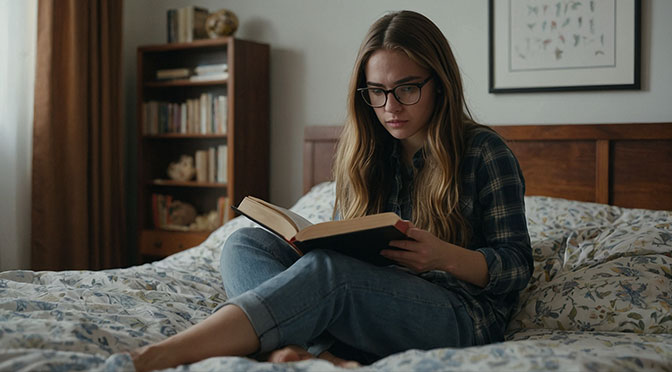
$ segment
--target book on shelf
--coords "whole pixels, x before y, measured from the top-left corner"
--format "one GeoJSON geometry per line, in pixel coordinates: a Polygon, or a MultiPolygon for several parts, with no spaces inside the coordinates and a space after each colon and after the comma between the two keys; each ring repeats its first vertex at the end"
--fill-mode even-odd
{"type": "Polygon", "coordinates": [[[217,146],[217,171],[216,173],[217,177],[216,181],[219,183],[227,183],[227,160],[228,162],[227,146],[226,144],[217,146]]]}
{"type": "Polygon", "coordinates": [[[190,81],[198,82],[211,81],[215,81],[224,80],[228,79],[229,75],[228,72],[219,72],[221,73],[216,73],[200,75],[193,75],[189,77],[190,81]]]}
{"type": "Polygon", "coordinates": [[[208,158],[207,162],[208,166],[208,176],[207,178],[209,183],[215,183],[216,181],[217,174],[216,173],[217,169],[217,165],[216,161],[217,157],[217,149],[216,147],[212,147],[208,149],[208,158]]]}
{"type": "Polygon", "coordinates": [[[188,68],[176,68],[172,69],[162,69],[156,70],[156,78],[160,80],[177,79],[185,79],[191,77],[191,70],[188,68]]]}
{"type": "Polygon", "coordinates": [[[365,216],[351,219],[325,222],[313,224],[298,214],[255,197],[246,196],[237,207],[231,207],[237,212],[247,217],[286,241],[293,247],[297,254],[301,256],[315,249],[330,249],[378,265],[389,265],[395,263],[379,254],[382,249],[397,249],[388,245],[391,240],[407,240],[406,232],[410,225],[409,221],[404,221],[396,214],[389,212],[365,216]]]}
{"type": "Polygon", "coordinates": [[[227,197],[219,197],[217,201],[217,205],[218,221],[220,226],[227,222],[228,222],[229,218],[228,219],[230,207],[229,204],[229,198],[227,197]]]}
{"type": "Polygon", "coordinates": [[[227,161],[227,145],[219,145],[221,146],[211,147],[205,150],[197,150],[195,153],[195,159],[196,181],[204,183],[226,183],[227,161]]]}
{"type": "Polygon", "coordinates": [[[152,194],[152,209],[153,223],[155,228],[163,228],[172,224],[170,217],[170,209],[172,202],[172,195],[152,194]]]}
{"type": "Polygon", "coordinates": [[[194,70],[195,74],[198,75],[219,74],[228,71],[228,63],[222,63],[220,64],[216,64],[200,65],[195,67],[194,70]]]}
{"type": "Polygon", "coordinates": [[[204,150],[199,150],[195,152],[195,160],[196,180],[197,182],[204,183],[208,181],[208,151],[204,150]]]}
{"type": "Polygon", "coordinates": [[[186,134],[226,134],[227,130],[228,101],[225,95],[216,96],[210,93],[203,93],[197,98],[192,98],[182,102],[169,102],[151,101],[143,102],[142,125],[144,135],[156,135],[169,133],[186,134]]]}
{"type": "Polygon", "coordinates": [[[209,11],[205,8],[194,6],[188,6],[182,8],[167,10],[167,37],[168,43],[183,42],[190,42],[199,39],[207,38],[208,34],[205,26],[209,11]]]}

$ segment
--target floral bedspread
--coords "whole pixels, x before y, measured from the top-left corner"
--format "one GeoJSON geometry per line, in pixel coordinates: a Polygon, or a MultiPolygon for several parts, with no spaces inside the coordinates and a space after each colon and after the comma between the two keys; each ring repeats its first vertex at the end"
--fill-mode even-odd
{"type": "MultiPolygon", "coordinates": [[[[672,212],[629,209],[543,197],[527,197],[526,203],[535,259],[535,271],[532,281],[522,295],[520,309],[511,321],[506,342],[462,349],[412,350],[389,356],[361,370],[451,370],[468,371],[501,370],[531,371],[536,370],[672,370],[672,212]]],[[[233,230],[253,223],[238,217],[216,231],[201,245],[154,263],[127,268],[102,271],[71,271],[53,272],[11,271],[0,273],[0,371],[37,370],[133,370],[130,358],[124,351],[166,338],[204,319],[226,298],[219,272],[219,246],[233,230]]],[[[324,361],[314,360],[278,365],[237,357],[220,357],[185,366],[180,370],[326,371],[339,369],[324,361]]],[[[314,222],[329,219],[333,200],[333,184],[322,184],[300,199],[292,209],[314,222]]]]}

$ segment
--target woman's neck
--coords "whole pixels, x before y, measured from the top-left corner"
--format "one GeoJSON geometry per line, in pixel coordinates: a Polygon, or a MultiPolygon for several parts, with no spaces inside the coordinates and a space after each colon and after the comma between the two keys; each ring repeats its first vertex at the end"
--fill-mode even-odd
{"type": "Polygon", "coordinates": [[[421,140],[413,140],[409,138],[401,141],[402,149],[402,160],[406,166],[413,166],[413,158],[416,153],[424,146],[424,138],[421,140]]]}

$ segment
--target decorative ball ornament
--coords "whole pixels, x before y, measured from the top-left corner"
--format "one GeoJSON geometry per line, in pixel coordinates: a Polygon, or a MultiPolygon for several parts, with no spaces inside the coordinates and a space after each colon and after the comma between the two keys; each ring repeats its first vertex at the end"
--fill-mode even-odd
{"type": "Polygon", "coordinates": [[[237,16],[231,11],[227,9],[222,9],[212,13],[207,17],[205,25],[206,30],[210,38],[216,38],[233,35],[239,26],[239,22],[237,16]]]}

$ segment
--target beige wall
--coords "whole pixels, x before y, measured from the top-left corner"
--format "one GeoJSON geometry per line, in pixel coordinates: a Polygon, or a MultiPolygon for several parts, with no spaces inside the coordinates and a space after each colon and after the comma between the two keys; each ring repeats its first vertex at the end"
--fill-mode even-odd
{"type": "MultiPolygon", "coordinates": [[[[128,191],[130,207],[134,206],[135,165],[133,161],[135,153],[135,51],[138,45],[165,42],[165,10],[193,4],[213,9],[228,8],[236,12],[242,25],[236,36],[269,43],[272,49],[271,166],[271,200],[282,205],[290,206],[301,194],[301,140],[304,126],[314,124],[324,125],[338,123],[344,119],[346,87],[357,48],[370,23],[388,10],[407,8],[424,13],[437,23],[447,36],[462,68],[468,102],[478,119],[488,124],[521,123],[659,122],[672,122],[672,76],[669,65],[672,60],[672,22],[672,2],[668,0],[643,0],[642,65],[643,90],[635,91],[492,95],[487,93],[487,0],[477,0],[228,0],[126,0],[124,7],[124,75],[126,129],[129,133],[128,191]]],[[[30,234],[30,173],[32,106],[32,89],[35,29],[35,1],[0,0],[0,77],[0,259],[0,270],[28,267],[30,234]]],[[[129,213],[130,223],[134,224],[134,213],[129,213]]]]}
{"type": "MultiPolygon", "coordinates": [[[[423,13],[437,23],[450,41],[462,69],[468,103],[477,118],[487,124],[524,123],[659,122],[672,120],[672,75],[668,66],[672,56],[672,44],[668,41],[672,32],[672,2],[665,0],[643,1],[643,91],[524,94],[488,94],[488,8],[486,0],[417,0],[412,2],[393,0],[311,0],[163,1],[137,0],[126,2],[125,41],[127,82],[134,87],[131,77],[134,73],[134,49],[138,44],[163,42],[165,38],[165,9],[194,3],[211,9],[229,8],[239,16],[242,25],[235,36],[265,42],[271,44],[271,137],[271,200],[282,205],[291,205],[301,194],[302,135],[304,126],[314,124],[321,125],[339,123],[344,119],[347,83],[358,47],[369,25],[387,10],[409,8],[423,13]]],[[[127,112],[134,111],[134,88],[127,89],[127,112]]]]}

